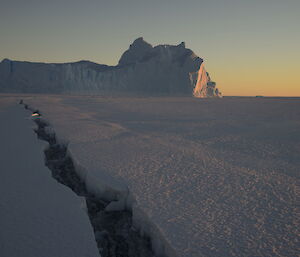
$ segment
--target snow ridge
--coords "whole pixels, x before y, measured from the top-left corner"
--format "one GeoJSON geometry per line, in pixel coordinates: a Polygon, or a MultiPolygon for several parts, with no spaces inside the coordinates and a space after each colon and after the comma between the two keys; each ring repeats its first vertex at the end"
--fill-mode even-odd
{"type": "Polygon", "coordinates": [[[20,101],[20,104],[24,104],[25,109],[29,110],[33,113],[38,113],[40,116],[34,120],[37,125],[35,131],[39,139],[48,142],[49,146],[44,150],[45,158],[45,165],[52,171],[52,177],[62,184],[68,187],[79,196],[84,198],[86,202],[87,212],[95,234],[95,238],[101,257],[155,257],[152,248],[151,239],[146,235],[141,235],[138,231],[133,228],[132,212],[128,210],[108,210],[112,202],[100,198],[89,191],[85,182],[80,176],[68,151],[68,143],[58,141],[54,131],[48,122],[43,119],[39,111],[32,108],[20,101]]]}

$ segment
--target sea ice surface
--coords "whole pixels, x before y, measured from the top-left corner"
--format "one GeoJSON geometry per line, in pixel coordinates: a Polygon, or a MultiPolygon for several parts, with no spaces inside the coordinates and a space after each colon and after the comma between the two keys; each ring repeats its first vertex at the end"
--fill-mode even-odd
{"type": "Polygon", "coordinates": [[[300,149],[300,99],[251,98],[197,99],[188,97],[122,98],[76,96],[50,96],[36,95],[23,97],[24,101],[32,107],[39,109],[43,118],[50,123],[59,139],[68,142],[68,149],[82,178],[86,181],[90,190],[116,202],[112,208],[130,208],[133,212],[133,220],[137,228],[151,236],[154,250],[167,256],[193,257],[206,256],[294,256],[298,254],[299,217],[297,211],[299,183],[300,149]]]}

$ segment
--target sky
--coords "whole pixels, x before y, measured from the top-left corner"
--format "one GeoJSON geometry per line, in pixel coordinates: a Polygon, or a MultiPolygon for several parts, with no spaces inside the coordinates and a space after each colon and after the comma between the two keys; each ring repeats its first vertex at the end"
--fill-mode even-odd
{"type": "Polygon", "coordinates": [[[199,56],[204,59],[206,68],[217,85],[224,95],[230,95],[251,96],[255,95],[276,96],[300,96],[300,0],[154,0],[6,0],[0,0],[0,60],[5,59],[48,62],[68,62],[82,60],[88,60],[103,64],[116,65],[121,55],[137,37],[142,37],[152,45],[165,44],[178,44],[182,41],[199,56]]]}

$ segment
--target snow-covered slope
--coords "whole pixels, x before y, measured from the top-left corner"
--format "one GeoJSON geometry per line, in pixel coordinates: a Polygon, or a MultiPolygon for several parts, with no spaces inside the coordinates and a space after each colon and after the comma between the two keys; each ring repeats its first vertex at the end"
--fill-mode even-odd
{"type": "Polygon", "coordinates": [[[113,93],[122,94],[131,94],[129,93],[152,95],[193,95],[196,97],[217,97],[222,96],[215,87],[215,83],[211,81],[204,68],[203,60],[195,55],[191,50],[186,48],[184,42],[176,46],[170,45],[159,45],[154,47],[142,39],[144,38],[138,38],[131,44],[129,49],[124,52],[117,66],[112,66],[102,65],[86,61],[82,61],[73,63],[55,64],[35,63],[15,61],[4,59],[0,64],[0,91],[5,92],[40,93],[70,93],[93,94],[109,94],[113,93]]]}

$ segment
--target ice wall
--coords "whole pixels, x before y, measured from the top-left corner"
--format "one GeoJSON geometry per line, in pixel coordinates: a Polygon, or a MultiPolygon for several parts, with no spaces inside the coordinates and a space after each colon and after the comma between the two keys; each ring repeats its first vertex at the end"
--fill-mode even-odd
{"type": "Polygon", "coordinates": [[[82,61],[73,63],[53,64],[23,62],[4,59],[0,64],[0,92],[43,93],[108,94],[114,93],[121,94],[170,95],[193,95],[196,97],[217,97],[220,95],[215,88],[215,83],[211,82],[209,76],[206,72],[203,66],[203,60],[194,54],[191,50],[186,48],[184,43],[177,45],[159,45],[154,47],[142,39],[144,38],[137,38],[130,46],[128,50],[123,53],[117,66],[112,66],[102,65],[87,61],[82,61]]]}
{"type": "Polygon", "coordinates": [[[209,97],[222,97],[221,93],[220,93],[216,87],[216,83],[211,81],[210,77],[208,73],[205,69],[204,64],[202,63],[198,72],[198,76],[196,85],[194,89],[193,94],[196,97],[202,98],[209,97]]]}

